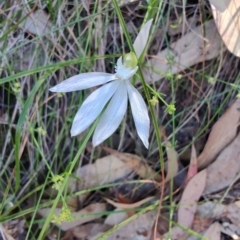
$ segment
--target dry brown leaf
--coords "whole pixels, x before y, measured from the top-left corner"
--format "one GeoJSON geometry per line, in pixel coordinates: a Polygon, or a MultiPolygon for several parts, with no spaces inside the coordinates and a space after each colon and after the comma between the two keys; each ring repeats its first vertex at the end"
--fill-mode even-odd
{"type": "Polygon", "coordinates": [[[168,161],[167,168],[167,175],[165,179],[165,182],[167,182],[174,178],[178,173],[178,155],[174,148],[173,148],[171,143],[169,142],[165,136],[166,135],[162,135],[164,136],[164,140],[166,147],[167,157],[168,161]]]}
{"type": "Polygon", "coordinates": [[[24,21],[19,25],[24,29],[22,30],[27,31],[33,34],[41,36],[50,31],[52,25],[49,19],[50,16],[44,11],[40,9],[36,10],[38,11],[33,12],[27,17],[25,21],[24,21]]]}
{"type": "Polygon", "coordinates": [[[118,229],[108,236],[106,240],[111,240],[115,239],[122,240],[149,240],[151,236],[152,228],[155,221],[156,212],[154,211],[150,211],[141,215],[137,218],[126,225],[119,229],[118,229]]]}
{"type": "MultiPolygon", "coordinates": [[[[132,168],[130,167],[125,163],[117,157],[112,155],[110,155],[103,158],[99,159],[96,160],[94,164],[89,164],[82,167],[77,170],[76,174],[78,178],[80,178],[81,181],[76,180],[75,178],[71,178],[69,181],[68,187],[71,192],[76,191],[76,189],[79,191],[86,189],[88,189],[105,184],[113,182],[116,180],[128,175],[131,171],[132,173],[132,168]]],[[[81,194],[79,197],[79,201],[83,201],[88,194],[81,194]]]]}
{"type": "Polygon", "coordinates": [[[198,158],[198,165],[201,169],[207,165],[214,160],[219,153],[235,138],[237,132],[237,128],[239,124],[240,114],[240,99],[236,99],[236,100],[231,106],[221,117],[214,125],[209,136],[206,144],[202,152],[198,158]]]}
{"type": "Polygon", "coordinates": [[[207,179],[206,186],[204,192],[204,194],[209,194],[223,189],[231,184],[238,179],[239,179],[240,175],[240,134],[238,134],[238,135],[231,144],[226,147],[220,154],[217,158],[211,165],[207,167],[207,179]]]}
{"type": "Polygon", "coordinates": [[[210,2],[212,10],[216,25],[221,36],[228,50],[237,56],[240,57],[240,1],[238,0],[210,0],[210,2]]]}
{"type": "MultiPolygon", "coordinates": [[[[176,222],[182,226],[187,228],[191,227],[197,207],[197,202],[201,196],[205,187],[207,174],[206,175],[206,170],[204,169],[192,178],[186,186],[182,195],[181,199],[179,203],[178,216],[178,221],[176,222]]],[[[185,232],[184,230],[177,226],[176,226],[172,228],[171,233],[171,240],[178,240],[185,232]]],[[[169,232],[163,236],[167,237],[169,236],[169,232]]]]}
{"type": "Polygon", "coordinates": [[[118,208],[125,209],[133,209],[139,207],[145,203],[150,201],[154,199],[155,198],[153,195],[152,197],[148,197],[142,200],[135,203],[129,204],[118,203],[106,198],[105,199],[108,203],[118,208]]]}
{"type": "MultiPolygon", "coordinates": [[[[64,231],[66,231],[75,227],[91,221],[102,217],[102,215],[104,215],[107,208],[105,203],[95,203],[89,205],[83,209],[74,213],[73,211],[71,215],[75,218],[73,221],[68,222],[64,222],[60,225],[56,223],[54,224],[56,225],[62,229],[64,231]]],[[[38,210],[38,212],[41,216],[46,217],[48,216],[51,209],[52,208],[46,208],[38,210]]],[[[61,212],[61,210],[60,208],[56,208],[54,212],[54,213],[57,217],[61,212]]]]}
{"type": "Polygon", "coordinates": [[[190,32],[185,35],[177,41],[171,44],[168,48],[161,51],[154,57],[154,59],[149,60],[148,64],[151,68],[144,69],[144,77],[147,82],[150,83],[157,81],[165,77],[167,73],[175,74],[184,70],[200,62],[212,59],[220,55],[218,53],[225,50],[222,46],[222,41],[215,24],[214,20],[211,20],[204,23],[204,26],[199,26],[195,28],[190,32]],[[157,73],[156,73],[151,69],[156,69],[157,73]]]}
{"type": "Polygon", "coordinates": [[[197,157],[196,150],[194,144],[192,144],[191,158],[189,166],[187,175],[186,180],[185,182],[188,183],[190,179],[196,175],[198,170],[197,157]]]}
{"type": "Polygon", "coordinates": [[[114,155],[118,158],[120,159],[126,164],[142,178],[145,179],[153,179],[158,182],[162,181],[161,180],[161,176],[150,167],[146,164],[146,161],[144,161],[139,157],[137,155],[126,153],[122,153],[113,149],[107,147],[103,147],[103,148],[105,151],[114,155]]]}
{"type": "Polygon", "coordinates": [[[217,222],[214,223],[208,228],[203,236],[206,238],[209,238],[211,240],[221,240],[221,225],[217,222]]]}

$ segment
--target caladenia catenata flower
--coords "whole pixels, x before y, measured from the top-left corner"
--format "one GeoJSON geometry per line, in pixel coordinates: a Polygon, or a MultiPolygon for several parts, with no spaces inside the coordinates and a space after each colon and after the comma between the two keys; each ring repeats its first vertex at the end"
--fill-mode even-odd
{"type": "Polygon", "coordinates": [[[138,69],[138,59],[141,55],[146,45],[152,23],[152,19],[143,25],[133,45],[135,53],[131,52],[126,54],[118,59],[116,65],[114,74],[99,72],[82,73],[78,75],[74,76],[51,88],[50,91],[55,92],[71,92],[85,89],[104,84],[102,86],[87,97],[76,114],[73,121],[71,131],[71,136],[75,136],[81,133],[89,127],[97,118],[101,114],[100,118],[93,135],[93,146],[97,146],[114,133],[119,126],[126,112],[128,100],[129,100],[137,133],[147,149],[149,145],[148,138],[149,138],[150,122],[147,107],[141,95],[135,87],[131,83],[131,79],[138,69]]]}

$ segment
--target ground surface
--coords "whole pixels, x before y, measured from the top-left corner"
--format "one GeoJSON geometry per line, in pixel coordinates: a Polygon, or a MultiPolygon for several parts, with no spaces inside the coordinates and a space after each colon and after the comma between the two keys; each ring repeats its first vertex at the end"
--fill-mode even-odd
{"type": "MultiPolygon", "coordinates": [[[[237,97],[239,90],[239,58],[227,50],[217,29],[209,2],[189,0],[185,5],[180,1],[121,1],[116,9],[116,1],[13,1],[0,3],[0,167],[0,216],[0,231],[3,239],[160,239],[164,236],[171,239],[180,239],[180,235],[186,234],[185,239],[198,239],[205,234],[205,239],[240,239],[239,173],[240,169],[238,124],[240,103],[237,97]],[[91,142],[91,129],[74,138],[70,137],[71,124],[77,110],[87,96],[95,89],[63,94],[53,94],[48,89],[71,76],[85,72],[113,72],[117,58],[130,49],[126,36],[126,30],[133,42],[144,20],[154,19],[148,50],[141,68],[152,99],[154,95],[162,98],[154,106],[148,103],[157,121],[158,130],[151,121],[150,147],[146,149],[138,138],[129,107],[121,127],[99,147],[93,148],[91,142]],[[170,115],[166,109],[169,104],[174,104],[176,111],[170,115]],[[184,232],[175,223],[185,227],[184,232]]],[[[144,89],[137,76],[135,85],[144,97],[144,89]]]]}

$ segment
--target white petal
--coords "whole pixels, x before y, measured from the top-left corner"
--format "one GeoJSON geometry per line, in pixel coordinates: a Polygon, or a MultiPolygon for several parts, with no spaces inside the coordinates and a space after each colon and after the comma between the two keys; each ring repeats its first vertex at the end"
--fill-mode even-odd
{"type": "Polygon", "coordinates": [[[98,89],[88,96],[89,97],[85,100],[74,118],[71,130],[71,136],[74,136],[79,134],[85,130],[91,125],[101,112],[104,107],[109,100],[113,95],[118,87],[120,83],[119,81],[114,81],[110,83],[105,85],[98,89]]]}
{"type": "Polygon", "coordinates": [[[93,87],[99,85],[104,84],[108,82],[116,79],[115,75],[107,73],[101,72],[91,72],[89,73],[84,73],[71,77],[70,78],[51,88],[49,90],[53,92],[68,92],[81,90],[93,87]]]}
{"type": "Polygon", "coordinates": [[[153,19],[149,19],[151,20],[147,21],[141,29],[135,40],[133,45],[134,47],[135,52],[138,59],[140,57],[147,43],[149,35],[149,33],[152,23],[153,19]]]}
{"type": "Polygon", "coordinates": [[[103,114],[95,130],[93,137],[93,146],[97,146],[98,145],[109,137],[112,133],[116,131],[116,130],[120,124],[123,118],[127,108],[127,89],[125,81],[121,81],[121,83],[111,100],[103,114]]]}
{"type": "Polygon", "coordinates": [[[148,148],[149,144],[148,140],[149,136],[150,124],[147,107],[140,93],[128,82],[127,81],[127,86],[129,99],[134,120],[137,132],[139,136],[146,148],[148,148]]]}

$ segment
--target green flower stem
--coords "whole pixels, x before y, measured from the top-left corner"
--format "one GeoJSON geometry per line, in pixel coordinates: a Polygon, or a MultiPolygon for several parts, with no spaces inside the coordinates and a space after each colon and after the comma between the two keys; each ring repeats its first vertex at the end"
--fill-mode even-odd
{"type": "Polygon", "coordinates": [[[156,136],[158,146],[160,161],[160,166],[162,173],[164,170],[164,166],[163,155],[162,144],[158,123],[157,119],[154,112],[154,108],[151,103],[150,105],[150,100],[151,100],[147,85],[147,84],[144,79],[143,73],[142,72],[140,68],[139,71],[138,71],[140,75],[141,80],[143,85],[144,92],[148,103],[150,112],[152,119],[154,127],[154,129],[156,136]]]}
{"type": "Polygon", "coordinates": [[[151,87],[147,84],[146,83],[147,88],[153,93],[153,95],[157,96],[166,106],[167,107],[170,105],[160,96],[162,95],[157,92],[151,87]]]}

